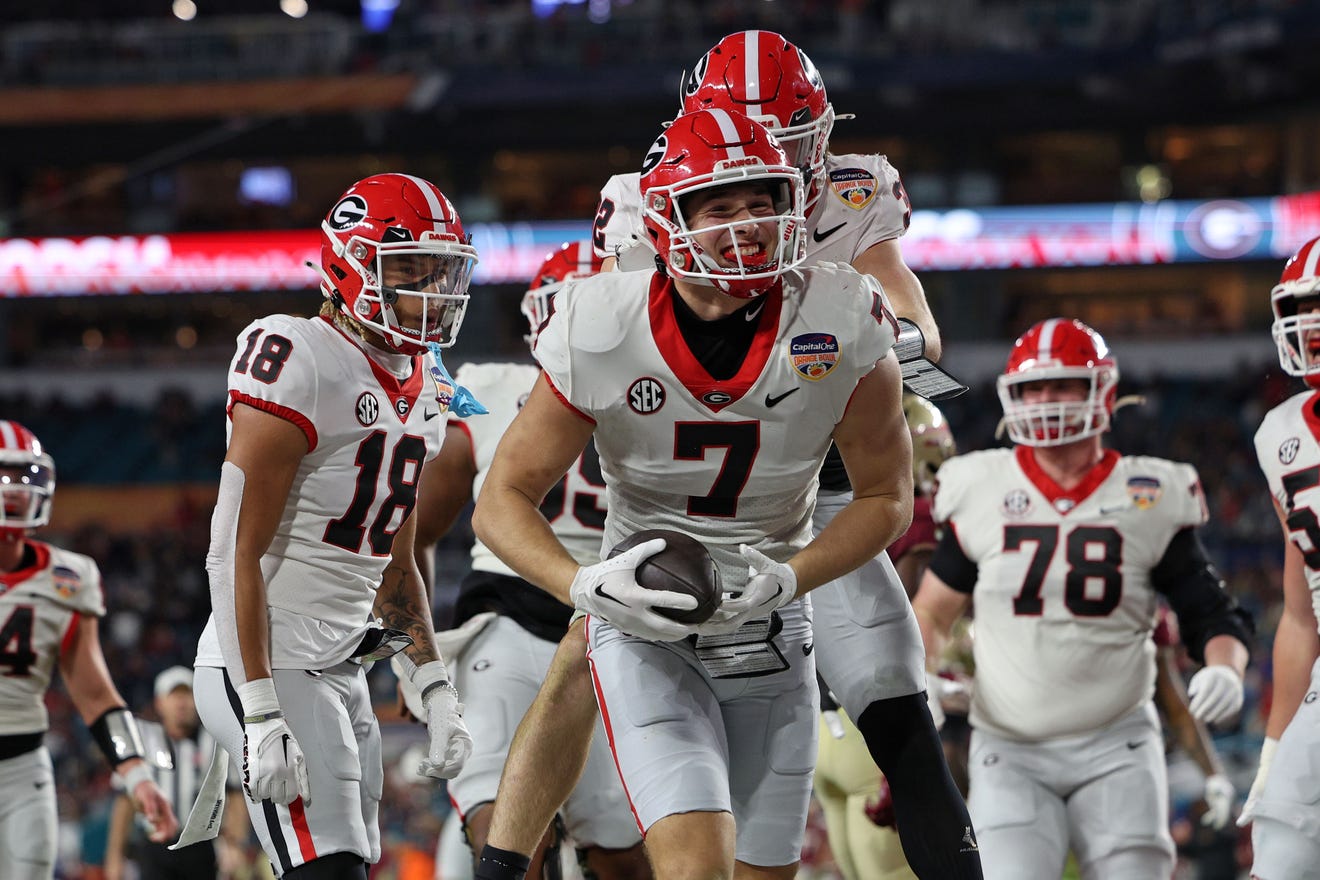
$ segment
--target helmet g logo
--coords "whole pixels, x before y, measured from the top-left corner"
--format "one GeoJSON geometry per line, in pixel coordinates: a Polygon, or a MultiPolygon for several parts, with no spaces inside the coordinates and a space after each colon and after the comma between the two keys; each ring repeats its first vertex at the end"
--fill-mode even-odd
{"type": "Polygon", "coordinates": [[[702,57],[693,70],[684,72],[680,86],[680,101],[693,96],[699,89],[705,78],[709,62],[709,53],[702,57]]]}
{"type": "Polygon", "coordinates": [[[344,198],[331,210],[327,221],[331,228],[337,231],[346,230],[361,223],[367,216],[367,206],[365,201],[360,195],[349,195],[344,198]]]}
{"type": "Polygon", "coordinates": [[[644,176],[657,166],[666,154],[667,148],[667,138],[665,134],[661,134],[654,142],[644,158],[641,171],[642,175],[644,176]]]}

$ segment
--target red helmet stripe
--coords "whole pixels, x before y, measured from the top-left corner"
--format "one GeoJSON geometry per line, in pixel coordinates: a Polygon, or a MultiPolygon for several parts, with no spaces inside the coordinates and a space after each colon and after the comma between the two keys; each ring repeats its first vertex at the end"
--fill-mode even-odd
{"type": "Polygon", "coordinates": [[[447,232],[445,225],[449,218],[443,204],[438,197],[434,186],[427,181],[415,176],[407,174],[400,174],[400,176],[410,181],[418,187],[426,201],[433,224],[434,231],[440,233],[447,232]]]}
{"type": "Polygon", "coordinates": [[[4,420],[0,422],[0,449],[23,449],[28,445],[23,442],[23,435],[27,431],[22,426],[10,421],[4,420]]]}
{"type": "Polygon", "coordinates": [[[572,258],[576,266],[575,272],[586,275],[594,274],[594,250],[592,241],[577,241],[570,244],[573,253],[572,258]]]}
{"type": "Polygon", "coordinates": [[[1065,322],[1061,319],[1047,319],[1041,326],[1036,357],[1037,361],[1046,361],[1052,358],[1053,341],[1056,328],[1065,322]]]}
{"type": "Polygon", "coordinates": [[[1309,252],[1307,253],[1301,275],[1302,278],[1314,278],[1317,273],[1317,262],[1320,261],[1320,246],[1316,243],[1320,243],[1320,238],[1311,240],[1308,246],[1309,252]]]}
{"type": "Polygon", "coordinates": [[[708,111],[717,123],[721,135],[726,146],[722,147],[727,153],[726,157],[731,159],[744,158],[746,154],[741,146],[735,144],[744,139],[732,117],[727,111],[720,109],[713,109],[708,111]]]}
{"type": "Polygon", "coordinates": [[[763,98],[761,91],[761,77],[760,66],[761,54],[759,48],[759,43],[762,31],[744,31],[743,38],[744,45],[742,55],[744,63],[744,76],[747,104],[746,113],[751,116],[759,116],[763,112],[760,105],[763,98]]]}

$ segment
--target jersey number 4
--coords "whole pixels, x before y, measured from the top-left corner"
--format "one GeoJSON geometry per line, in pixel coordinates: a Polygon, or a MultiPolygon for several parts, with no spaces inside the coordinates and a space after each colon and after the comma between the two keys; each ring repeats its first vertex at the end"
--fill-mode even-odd
{"type": "Polygon", "coordinates": [[[15,608],[0,630],[0,667],[6,667],[4,675],[8,677],[18,677],[30,675],[30,667],[37,662],[38,658],[32,646],[35,612],[33,606],[22,605],[15,608]]]}
{"type": "MultiPolygon", "coordinates": [[[[1118,531],[1110,527],[1079,526],[1067,534],[1065,545],[1065,560],[1068,566],[1064,588],[1064,601],[1067,608],[1078,617],[1101,617],[1109,615],[1117,608],[1122,596],[1122,538],[1118,531]],[[1088,595],[1088,585],[1096,583],[1101,587],[1099,595],[1088,595]]],[[[1021,589],[1013,601],[1014,614],[1037,617],[1043,613],[1044,603],[1042,589],[1060,539],[1060,528],[1052,525],[1011,525],[1004,528],[1004,551],[1019,551],[1026,543],[1035,544],[1035,549],[1021,589]]]]}

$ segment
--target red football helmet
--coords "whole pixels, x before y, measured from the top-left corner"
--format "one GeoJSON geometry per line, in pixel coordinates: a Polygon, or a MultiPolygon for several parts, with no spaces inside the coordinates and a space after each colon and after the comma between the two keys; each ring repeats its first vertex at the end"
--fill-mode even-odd
{"type": "Polygon", "coordinates": [[[1014,342],[1005,373],[998,378],[997,387],[1004,414],[1004,422],[1012,442],[1029,446],[1056,446],[1097,435],[1107,430],[1115,407],[1118,369],[1102,337],[1090,327],[1075,319],[1054,318],[1037,323],[1014,342]],[[1080,379],[1090,384],[1085,400],[1025,403],[1021,398],[1024,384],[1056,379],[1080,379]]]}
{"type": "Polygon", "coordinates": [[[549,315],[550,300],[571,279],[588,277],[601,271],[603,259],[595,254],[592,240],[585,240],[566,243],[548,255],[534,277],[522,299],[521,310],[529,324],[529,333],[523,338],[530,346],[534,346],[538,330],[549,315]]]}
{"type": "Polygon", "coordinates": [[[477,256],[452,204],[435,185],[412,175],[388,173],[362,179],[343,194],[321,224],[323,235],[321,261],[322,291],[346,316],[379,334],[391,349],[409,355],[421,354],[431,342],[448,348],[456,340],[469,299],[468,288],[477,256]],[[396,312],[401,296],[420,299],[421,321],[415,330],[396,312]]]}
{"type": "Polygon", "coordinates": [[[55,486],[55,464],[33,433],[18,422],[0,420],[0,516],[0,533],[22,532],[48,524],[50,518],[51,500],[55,486]]]}
{"type": "Polygon", "coordinates": [[[699,61],[693,70],[684,72],[680,89],[681,111],[687,113],[703,109],[725,109],[739,112],[765,125],[778,138],[792,163],[800,168],[809,189],[804,213],[813,207],[822,189],[828,140],[836,117],[819,72],[805,53],[776,32],[752,30],[727,35],[699,61]]]}
{"type": "Polygon", "coordinates": [[[1320,236],[1307,242],[1286,263],[1279,282],[1271,292],[1271,304],[1274,316],[1272,335],[1276,343],[1281,366],[1288,375],[1303,377],[1310,387],[1320,388],[1320,311],[1311,310],[1299,312],[1299,300],[1320,296],[1320,236]]]}
{"type": "Polygon", "coordinates": [[[802,177],[771,133],[763,126],[738,113],[721,110],[704,110],[679,116],[652,145],[645,158],[641,178],[643,224],[670,273],[683,278],[708,280],[725,293],[747,299],[765,293],[784,272],[800,264],[805,254],[802,177]],[[684,200],[697,192],[733,184],[765,185],[769,188],[774,214],[746,218],[693,230],[684,215],[684,200]],[[757,264],[746,263],[738,248],[731,249],[735,266],[726,268],[704,251],[696,236],[724,229],[736,232],[737,228],[753,222],[778,224],[773,251],[756,255],[757,264]]]}

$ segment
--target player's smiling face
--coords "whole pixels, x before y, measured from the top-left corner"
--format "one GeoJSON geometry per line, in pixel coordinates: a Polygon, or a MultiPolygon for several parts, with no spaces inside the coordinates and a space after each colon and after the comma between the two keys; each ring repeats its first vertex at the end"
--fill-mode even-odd
{"type": "Polygon", "coordinates": [[[758,267],[770,262],[778,231],[777,214],[769,188],[761,184],[732,184],[696,192],[687,197],[683,206],[684,214],[689,230],[710,230],[693,237],[701,250],[723,268],[758,267]]]}

